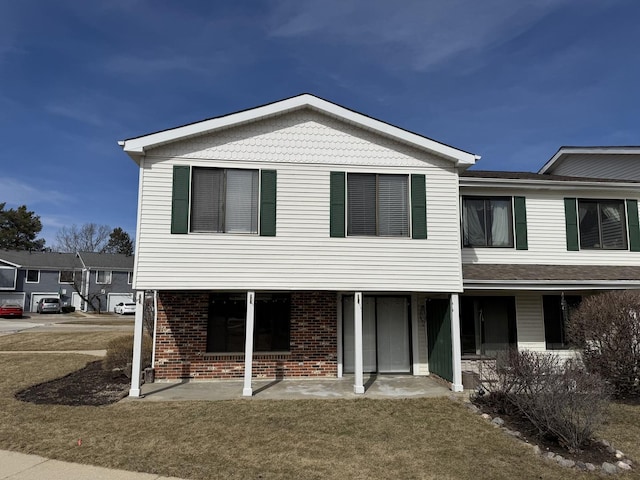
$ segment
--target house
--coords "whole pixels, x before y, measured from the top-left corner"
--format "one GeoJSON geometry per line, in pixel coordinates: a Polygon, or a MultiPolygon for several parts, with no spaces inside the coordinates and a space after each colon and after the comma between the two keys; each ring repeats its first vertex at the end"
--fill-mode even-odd
{"type": "MultiPolygon", "coordinates": [[[[95,296],[94,304],[99,301],[102,310],[113,312],[116,305],[122,302],[131,302],[133,298],[132,282],[134,257],[122,254],[112,254],[88,252],[79,252],[77,256],[82,264],[82,281],[83,295],[90,300],[95,296]]],[[[84,311],[96,309],[94,305],[82,305],[84,311]]]]}
{"type": "Polygon", "coordinates": [[[118,302],[131,299],[133,294],[131,287],[133,264],[133,258],[117,254],[38,252],[0,250],[0,300],[16,300],[21,304],[26,312],[36,312],[39,299],[47,297],[58,297],[63,305],[73,306],[77,309],[86,311],[94,308],[82,301],[81,294],[87,298],[93,296],[102,303],[104,309],[111,311],[118,302]]]}
{"type": "Polygon", "coordinates": [[[512,345],[544,351],[565,348],[562,325],[567,306],[579,296],[603,289],[640,287],[640,238],[637,203],[640,185],[630,181],[578,179],[546,174],[468,171],[480,157],[361,114],[306,93],[263,106],[122,141],[120,145],[139,167],[140,182],[134,288],[138,292],[131,396],[139,396],[144,291],[155,292],[154,369],[157,380],[244,378],[243,396],[252,396],[252,377],[337,377],[353,373],[355,393],[364,393],[364,372],[436,375],[449,381],[454,392],[462,390],[462,370],[474,370],[478,359],[512,345]]]}

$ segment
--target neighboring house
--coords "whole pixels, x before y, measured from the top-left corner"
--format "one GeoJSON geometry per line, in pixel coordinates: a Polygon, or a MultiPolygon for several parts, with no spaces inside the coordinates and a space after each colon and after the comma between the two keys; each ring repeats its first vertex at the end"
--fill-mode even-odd
{"type": "Polygon", "coordinates": [[[58,297],[63,305],[73,305],[78,309],[87,310],[80,297],[79,292],[87,292],[96,293],[106,307],[126,298],[132,299],[131,283],[133,258],[122,255],[85,253],[77,254],[68,253],[15,251],[0,250],[0,301],[8,299],[17,300],[23,307],[26,312],[36,312],[39,299],[47,297],[58,297]],[[105,291],[95,292],[97,287],[105,291]]]}
{"type": "Polygon", "coordinates": [[[604,290],[640,288],[640,232],[638,221],[639,182],[569,177],[535,173],[468,171],[460,175],[462,219],[464,295],[460,297],[460,312],[463,370],[474,370],[474,361],[485,355],[491,355],[510,346],[537,351],[551,351],[564,355],[570,354],[564,328],[568,309],[578,304],[582,296],[604,290]]]}
{"type": "MultiPolygon", "coordinates": [[[[116,305],[121,302],[132,301],[133,297],[132,282],[134,257],[121,254],[112,254],[85,252],[79,252],[78,257],[82,263],[83,273],[82,289],[85,299],[95,297],[100,303],[101,310],[113,312],[116,305]]],[[[95,306],[89,305],[83,309],[95,310],[95,306]]]]}
{"type": "MultiPolygon", "coordinates": [[[[453,390],[462,390],[462,369],[474,370],[476,360],[512,345],[544,351],[567,347],[561,327],[567,307],[581,295],[607,288],[640,288],[640,236],[637,201],[640,183],[577,179],[549,175],[465,171],[480,158],[307,94],[271,104],[123,141],[120,146],[140,166],[139,210],[134,288],[138,291],[134,359],[141,355],[143,291],[156,291],[155,377],[164,380],[244,377],[243,395],[252,395],[251,377],[313,377],[354,375],[354,393],[364,393],[363,372],[437,375],[449,381],[453,390]]],[[[131,396],[139,396],[139,367],[132,377],[131,396]]]]}

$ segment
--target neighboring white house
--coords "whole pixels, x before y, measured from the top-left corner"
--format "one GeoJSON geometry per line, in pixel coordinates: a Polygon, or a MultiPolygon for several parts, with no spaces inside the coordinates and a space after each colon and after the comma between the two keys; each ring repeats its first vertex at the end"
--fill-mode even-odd
{"type": "MultiPolygon", "coordinates": [[[[562,310],[575,296],[602,288],[640,288],[640,232],[638,228],[637,186],[630,182],[582,181],[544,175],[465,171],[480,158],[307,94],[275,103],[119,142],[141,169],[134,285],[141,306],[144,291],[157,291],[157,318],[154,367],[159,380],[245,377],[243,395],[252,395],[251,377],[338,376],[353,372],[355,393],[364,393],[363,372],[435,374],[449,381],[454,390],[462,389],[462,368],[473,368],[473,360],[511,345],[541,350],[564,347],[561,335],[562,310]],[[595,207],[603,249],[596,245],[582,212],[590,215],[595,207]]],[[[141,356],[142,308],[136,315],[135,359],[141,356]]],[[[139,372],[134,369],[131,396],[139,396],[139,372]]]]}

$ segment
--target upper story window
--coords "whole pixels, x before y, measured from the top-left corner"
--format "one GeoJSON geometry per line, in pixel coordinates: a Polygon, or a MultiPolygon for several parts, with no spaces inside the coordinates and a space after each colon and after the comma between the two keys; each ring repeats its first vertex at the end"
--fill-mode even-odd
{"type": "Polygon", "coordinates": [[[40,271],[38,270],[28,269],[26,273],[26,283],[39,283],[40,279],[40,271]]]}
{"type": "Polygon", "coordinates": [[[96,272],[96,283],[99,284],[110,284],[112,280],[112,272],[110,271],[103,270],[99,270],[97,271],[96,272]]]}
{"type": "Polygon", "coordinates": [[[468,247],[513,247],[513,226],[512,203],[511,197],[463,197],[463,246],[468,247]]]}
{"type": "Polygon", "coordinates": [[[578,203],[580,248],[585,249],[627,249],[627,237],[625,207],[624,200],[607,200],[579,199],[578,203]]]}
{"type": "Polygon", "coordinates": [[[349,173],[347,177],[347,234],[354,236],[409,236],[409,216],[408,179],[407,175],[349,173]]]}
{"type": "Polygon", "coordinates": [[[193,173],[191,199],[191,232],[246,233],[258,233],[258,170],[193,167],[193,173]]]}
{"type": "Polygon", "coordinates": [[[8,267],[0,266],[0,290],[15,290],[16,286],[17,269],[13,267],[8,267]]]}
{"type": "Polygon", "coordinates": [[[70,284],[74,283],[76,272],[72,270],[63,270],[59,272],[59,283],[62,284],[70,284]]]}

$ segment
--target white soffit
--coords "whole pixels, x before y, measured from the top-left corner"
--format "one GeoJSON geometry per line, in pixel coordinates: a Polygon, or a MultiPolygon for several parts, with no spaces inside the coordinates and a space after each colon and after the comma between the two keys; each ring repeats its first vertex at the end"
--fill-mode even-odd
{"type": "Polygon", "coordinates": [[[231,127],[304,108],[310,108],[379,134],[427,151],[431,153],[445,158],[464,168],[474,165],[480,156],[460,150],[373,118],[367,116],[309,94],[303,94],[298,96],[262,106],[159,132],[118,142],[125,152],[137,163],[146,150],[162,145],[190,137],[214,132],[219,129],[231,127]]]}

